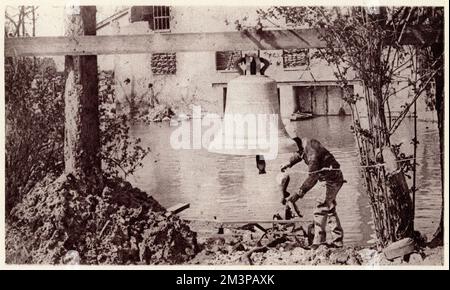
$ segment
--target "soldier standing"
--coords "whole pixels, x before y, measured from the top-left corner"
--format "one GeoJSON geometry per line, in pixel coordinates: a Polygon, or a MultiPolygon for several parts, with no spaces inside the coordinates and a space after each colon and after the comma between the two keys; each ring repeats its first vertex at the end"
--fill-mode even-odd
{"type": "Polygon", "coordinates": [[[309,166],[309,173],[308,177],[303,183],[296,194],[292,195],[288,200],[293,206],[299,217],[300,214],[296,205],[296,201],[304,196],[318,181],[325,182],[326,192],[317,199],[317,203],[314,212],[314,238],[312,248],[316,248],[320,245],[326,243],[326,228],[327,220],[331,225],[333,241],[329,246],[336,247],[343,247],[343,230],[336,211],[336,196],[345,181],[339,164],[331,153],[317,140],[296,137],[294,140],[297,143],[299,150],[292,156],[287,164],[281,167],[282,172],[303,160],[309,166]]]}

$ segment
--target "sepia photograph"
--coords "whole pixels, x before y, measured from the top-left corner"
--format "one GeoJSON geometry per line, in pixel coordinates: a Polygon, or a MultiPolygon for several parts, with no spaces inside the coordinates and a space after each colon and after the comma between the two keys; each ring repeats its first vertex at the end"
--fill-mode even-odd
{"type": "MultiPolygon", "coordinates": [[[[24,3],[10,1],[2,6],[4,33],[2,128],[2,220],[2,268],[56,266],[64,268],[90,268],[94,266],[136,267],[182,266],[184,270],[206,265],[212,269],[228,266],[256,269],[262,266],[285,266],[290,269],[315,269],[349,267],[360,269],[400,268],[448,269],[448,185],[443,181],[448,174],[448,3],[444,1],[403,1],[401,6],[377,1],[355,1],[346,5],[331,2],[317,4],[301,1],[230,2],[128,1],[48,1],[24,3]]],[[[183,276],[176,284],[203,284],[214,283],[183,276]]],[[[271,277],[263,277],[267,285],[271,277]]]]}

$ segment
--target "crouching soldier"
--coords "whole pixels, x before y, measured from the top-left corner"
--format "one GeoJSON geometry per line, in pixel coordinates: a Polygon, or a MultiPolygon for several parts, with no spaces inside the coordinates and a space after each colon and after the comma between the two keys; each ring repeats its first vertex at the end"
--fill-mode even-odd
{"type": "Polygon", "coordinates": [[[340,164],[336,161],[334,157],[319,141],[312,139],[310,140],[305,138],[301,139],[297,137],[293,139],[297,143],[299,150],[292,156],[287,164],[281,167],[282,172],[303,160],[309,166],[309,174],[297,193],[289,197],[288,201],[292,203],[293,207],[297,211],[296,201],[301,198],[319,181],[325,182],[326,191],[324,195],[317,199],[317,203],[314,212],[314,238],[312,248],[316,248],[320,245],[326,243],[326,229],[327,219],[331,226],[333,239],[330,246],[335,247],[343,247],[343,231],[336,210],[336,196],[345,181],[344,181],[342,173],[340,169],[340,164]]]}

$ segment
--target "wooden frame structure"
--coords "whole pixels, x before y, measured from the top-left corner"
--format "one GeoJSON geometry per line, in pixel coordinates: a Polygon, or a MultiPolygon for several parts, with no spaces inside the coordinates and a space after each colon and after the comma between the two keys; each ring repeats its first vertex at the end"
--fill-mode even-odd
{"type": "MultiPolygon", "coordinates": [[[[216,51],[237,50],[269,50],[324,47],[325,43],[319,38],[320,32],[314,29],[293,29],[289,30],[272,30],[260,31],[248,30],[232,32],[206,33],[178,33],[135,35],[85,35],[65,37],[39,37],[5,38],[5,57],[30,56],[84,55],[131,54],[162,52],[216,51]]],[[[439,31],[418,28],[406,30],[401,44],[429,44],[440,41],[438,37],[439,31]]]]}

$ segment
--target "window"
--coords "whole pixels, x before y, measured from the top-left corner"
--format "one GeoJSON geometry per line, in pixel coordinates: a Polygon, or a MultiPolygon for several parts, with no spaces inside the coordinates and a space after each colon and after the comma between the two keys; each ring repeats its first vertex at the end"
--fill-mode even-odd
{"type": "Polygon", "coordinates": [[[283,68],[288,69],[308,69],[309,65],[309,50],[307,49],[291,49],[287,50],[283,50],[283,68]]]}
{"type": "Polygon", "coordinates": [[[155,53],[153,55],[152,53],[151,63],[152,74],[165,75],[171,75],[176,74],[176,54],[174,53],[155,53]]]}
{"type": "Polygon", "coordinates": [[[220,52],[216,52],[216,70],[219,71],[230,71],[235,72],[236,70],[234,66],[234,63],[239,60],[242,56],[242,52],[240,51],[218,51],[220,52]]]}
{"type": "Polygon", "coordinates": [[[153,29],[156,31],[165,31],[170,30],[170,7],[166,6],[153,6],[153,29]]]}
{"type": "Polygon", "coordinates": [[[129,21],[132,23],[137,22],[148,21],[153,23],[152,18],[153,20],[153,7],[151,6],[132,6],[130,10],[130,14],[129,21]]]}
{"type": "Polygon", "coordinates": [[[132,6],[130,13],[130,23],[137,22],[147,21],[151,29],[155,31],[170,31],[170,6],[132,6]]]}

